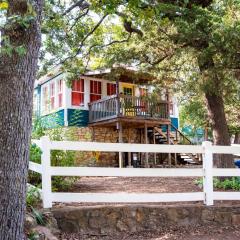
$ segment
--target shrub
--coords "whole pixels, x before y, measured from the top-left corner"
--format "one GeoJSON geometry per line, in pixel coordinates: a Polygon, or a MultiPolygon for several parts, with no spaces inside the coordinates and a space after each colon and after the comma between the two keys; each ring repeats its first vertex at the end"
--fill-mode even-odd
{"type": "Polygon", "coordinates": [[[240,178],[238,177],[234,177],[230,178],[227,178],[223,180],[217,179],[215,181],[214,187],[226,190],[229,189],[236,190],[240,190],[240,178]]]}
{"type": "MultiPolygon", "coordinates": [[[[60,141],[64,140],[64,130],[61,126],[51,129],[45,128],[41,118],[36,118],[33,123],[33,131],[32,136],[34,139],[38,139],[45,135],[49,136],[51,140],[60,141]]],[[[51,150],[51,166],[74,166],[75,162],[75,151],[71,151],[51,150]]],[[[52,179],[52,191],[64,191],[68,189],[72,185],[76,178],[69,178],[57,176],[53,176],[52,179]]],[[[41,158],[42,150],[35,144],[30,145],[30,161],[37,163],[41,163],[41,158]]],[[[28,179],[29,177],[29,182],[41,188],[41,175],[35,172],[29,171],[28,179]]],[[[74,138],[74,132],[71,132],[72,138],[74,138]]],[[[71,139],[71,135],[67,137],[71,139]]]]}
{"type": "MultiPolygon", "coordinates": [[[[236,190],[240,190],[240,177],[233,177],[231,178],[227,178],[223,180],[222,180],[219,178],[213,178],[213,186],[216,188],[227,190],[229,189],[236,190]]],[[[201,178],[194,181],[196,182],[193,182],[201,188],[203,187],[203,179],[201,178]]]]}

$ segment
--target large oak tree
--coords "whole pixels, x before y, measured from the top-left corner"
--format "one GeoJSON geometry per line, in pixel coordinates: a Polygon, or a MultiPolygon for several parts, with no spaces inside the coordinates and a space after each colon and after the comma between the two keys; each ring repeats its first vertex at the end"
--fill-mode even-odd
{"type": "Polygon", "coordinates": [[[24,0],[8,0],[1,3],[1,34],[0,63],[0,94],[1,98],[0,103],[0,240],[18,240],[25,239],[23,230],[25,214],[25,203],[29,150],[32,120],[32,106],[34,82],[36,77],[38,56],[41,42],[41,37],[40,24],[43,0],[34,0],[30,1],[24,0]]]}

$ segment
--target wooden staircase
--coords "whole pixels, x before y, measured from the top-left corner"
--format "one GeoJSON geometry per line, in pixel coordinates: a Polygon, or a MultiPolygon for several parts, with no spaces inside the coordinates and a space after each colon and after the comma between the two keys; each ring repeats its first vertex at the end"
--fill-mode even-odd
{"type": "MultiPolygon", "coordinates": [[[[148,129],[148,139],[152,139],[152,143],[157,144],[170,144],[174,145],[176,144],[193,145],[193,144],[189,138],[184,135],[181,131],[171,124],[169,126],[171,130],[170,132],[169,130],[169,139],[168,136],[168,131],[164,131],[161,125],[153,128],[148,129]]],[[[199,154],[195,154],[185,153],[187,154],[179,153],[175,154],[169,153],[171,154],[165,154],[165,161],[167,161],[168,165],[172,165],[172,164],[176,165],[181,164],[201,164],[202,160],[201,155],[199,154]]]]}

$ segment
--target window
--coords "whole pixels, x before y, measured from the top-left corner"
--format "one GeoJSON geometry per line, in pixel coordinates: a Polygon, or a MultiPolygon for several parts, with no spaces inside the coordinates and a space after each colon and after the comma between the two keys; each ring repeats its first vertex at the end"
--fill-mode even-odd
{"type": "Polygon", "coordinates": [[[63,99],[62,101],[63,91],[63,81],[61,78],[58,82],[58,107],[62,107],[63,103],[62,104],[63,99]]]}
{"type": "Polygon", "coordinates": [[[43,110],[44,112],[48,112],[49,103],[48,94],[48,86],[44,86],[43,89],[43,110]]]}
{"type": "Polygon", "coordinates": [[[133,88],[129,87],[123,87],[123,93],[124,95],[128,95],[132,96],[133,94],[133,88]]]}
{"type": "Polygon", "coordinates": [[[145,88],[139,88],[140,96],[146,96],[147,94],[147,89],[145,88]]]}
{"type": "Polygon", "coordinates": [[[112,83],[107,83],[107,95],[109,96],[117,94],[116,93],[116,84],[112,83]]]}
{"type": "Polygon", "coordinates": [[[81,79],[77,80],[73,80],[72,83],[72,105],[75,106],[80,106],[84,105],[84,79],[81,79]]]}
{"type": "Polygon", "coordinates": [[[101,100],[102,88],[102,83],[99,81],[95,81],[91,80],[90,83],[90,102],[99,100],[100,98],[101,100]]]}
{"type": "Polygon", "coordinates": [[[50,83],[50,102],[51,110],[55,108],[55,83],[53,82],[54,83],[50,83]]]}

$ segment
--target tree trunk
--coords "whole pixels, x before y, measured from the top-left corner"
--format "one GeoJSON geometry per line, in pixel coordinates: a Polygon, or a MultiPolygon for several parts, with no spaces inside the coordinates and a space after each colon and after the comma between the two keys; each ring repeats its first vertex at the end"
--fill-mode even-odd
{"type": "MultiPolygon", "coordinates": [[[[26,28],[16,23],[9,23],[8,27],[1,31],[2,39],[8,37],[13,48],[13,52],[9,55],[0,52],[0,94],[1,98],[0,105],[0,240],[20,240],[25,239],[24,232],[25,205],[27,175],[28,169],[29,150],[32,120],[32,100],[33,96],[34,82],[36,75],[38,55],[41,42],[40,23],[42,7],[42,0],[33,0],[32,2],[37,16],[30,22],[30,26],[26,28]],[[23,45],[27,53],[21,54],[17,53],[16,48],[23,45]]],[[[9,0],[8,16],[28,14],[28,5],[26,0],[9,0]]],[[[5,43],[3,40],[2,47],[5,47],[5,43]]]]}
{"type": "MultiPolygon", "coordinates": [[[[203,79],[205,86],[204,85],[205,92],[205,96],[208,112],[209,118],[211,122],[213,134],[213,141],[215,145],[230,145],[230,135],[228,129],[227,122],[225,114],[223,97],[222,96],[221,83],[221,79],[217,75],[214,69],[214,60],[210,57],[205,59],[199,59],[199,67],[202,74],[203,79]]],[[[229,168],[234,167],[234,164],[232,155],[222,154],[215,154],[214,157],[214,165],[218,167],[225,168],[229,168]]]]}
{"type": "MultiPolygon", "coordinates": [[[[222,97],[216,94],[212,93],[205,93],[206,103],[207,103],[208,113],[212,123],[213,139],[215,145],[230,145],[230,137],[224,110],[224,105],[222,97]]],[[[214,157],[214,165],[218,167],[225,168],[229,168],[234,167],[232,155],[223,154],[219,155],[216,154],[214,157]]]]}
{"type": "Polygon", "coordinates": [[[240,132],[238,132],[235,134],[234,143],[235,144],[240,144],[240,132]]]}
{"type": "Polygon", "coordinates": [[[204,141],[208,141],[208,128],[209,127],[205,126],[204,133],[204,141]]]}

